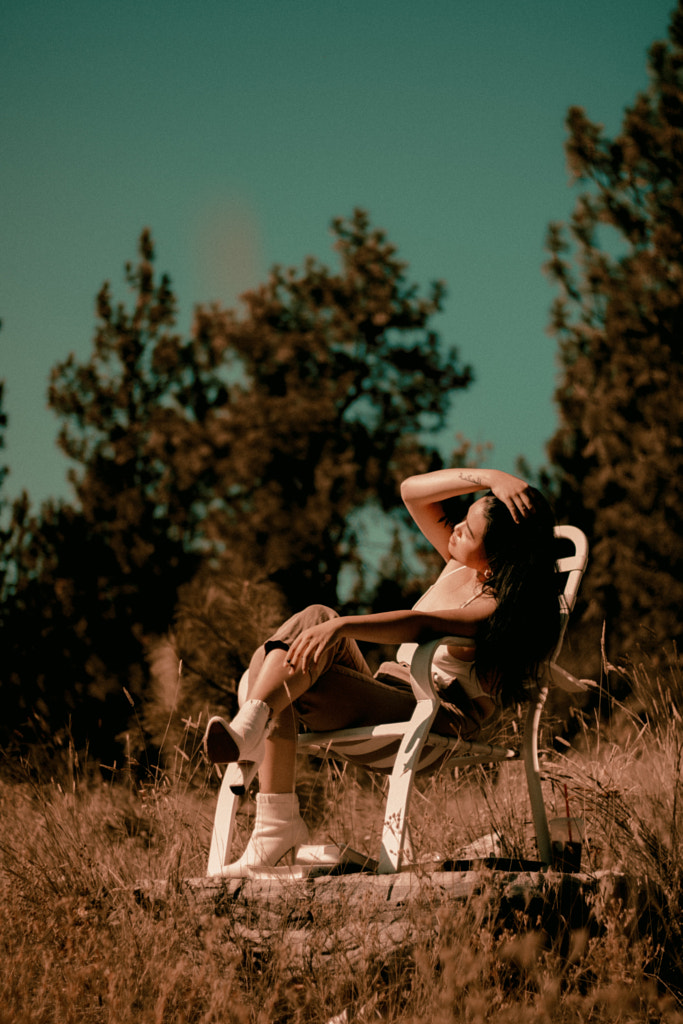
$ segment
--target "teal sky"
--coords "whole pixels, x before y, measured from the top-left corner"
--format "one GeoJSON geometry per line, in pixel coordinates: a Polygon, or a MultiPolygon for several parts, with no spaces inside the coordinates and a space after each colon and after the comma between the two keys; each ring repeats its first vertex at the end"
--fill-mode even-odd
{"type": "Polygon", "coordinates": [[[83,0],[5,0],[0,26],[0,214],[2,226],[0,253],[0,377],[6,381],[6,496],[27,490],[34,501],[67,494],[66,461],[55,447],[58,422],[45,404],[49,369],[72,351],[86,359],[94,330],[94,297],[105,279],[123,299],[123,264],[134,256],[140,230],[149,225],[156,240],[159,270],[169,272],[179,298],[182,327],[188,327],[194,303],[215,300],[234,306],[241,291],[261,283],[273,263],[299,266],[308,254],[331,263],[329,221],[361,205],[385,229],[420,284],[443,277],[450,292],[437,328],[475,370],[476,382],[466,394],[455,396],[444,451],[457,434],[494,445],[488,463],[511,470],[519,454],[538,467],[554,427],[555,344],[545,333],[553,291],[541,272],[546,224],[567,218],[573,204],[563,152],[565,113],[573,103],[615,132],[624,108],[646,84],[646,51],[652,41],[665,37],[674,0],[303,0],[122,0],[109,4],[83,0]]]}

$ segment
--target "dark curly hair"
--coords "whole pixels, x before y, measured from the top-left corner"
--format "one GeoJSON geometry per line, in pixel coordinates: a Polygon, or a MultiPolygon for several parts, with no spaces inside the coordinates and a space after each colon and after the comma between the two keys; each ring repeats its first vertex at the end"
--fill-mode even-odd
{"type": "Polygon", "coordinates": [[[529,493],[533,503],[533,511],[516,524],[505,504],[491,494],[484,497],[482,505],[487,524],[483,541],[492,576],[484,583],[484,591],[496,597],[496,607],[489,619],[481,625],[477,637],[475,664],[478,676],[489,683],[504,705],[525,697],[525,684],[537,678],[540,663],[553,651],[560,634],[559,584],[555,565],[554,518],[549,505],[540,492],[532,488],[529,493]]]}

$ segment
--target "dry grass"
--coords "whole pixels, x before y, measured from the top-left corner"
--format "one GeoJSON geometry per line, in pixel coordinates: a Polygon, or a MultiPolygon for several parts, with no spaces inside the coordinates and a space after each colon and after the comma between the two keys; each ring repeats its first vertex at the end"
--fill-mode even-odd
{"type": "MultiPolygon", "coordinates": [[[[557,927],[536,928],[535,907],[503,906],[487,892],[458,907],[423,906],[409,911],[411,928],[390,951],[380,941],[368,907],[363,942],[352,953],[342,947],[324,958],[319,952],[344,916],[313,921],[306,958],[294,957],[286,920],[271,919],[262,943],[241,931],[229,910],[219,917],[177,895],[155,912],[135,898],[136,883],[143,878],[176,880],[203,874],[216,787],[197,753],[200,723],[186,722],[181,742],[175,742],[166,767],[141,783],[133,771],[120,771],[108,784],[69,757],[52,778],[33,777],[29,765],[0,784],[0,806],[4,820],[0,877],[0,1024],[128,1024],[317,1022],[382,1020],[417,1024],[551,1022],[683,1022],[681,761],[683,754],[680,680],[641,676],[631,705],[617,708],[607,728],[587,718],[575,744],[553,757],[547,793],[551,812],[563,817],[568,799],[571,814],[585,820],[586,865],[591,871],[618,870],[625,878],[616,898],[596,897],[597,922],[555,921],[557,927]]],[[[510,837],[512,852],[534,854],[522,779],[517,765],[498,774],[481,769],[447,772],[421,783],[412,808],[417,855],[451,856],[478,836],[495,831],[510,837]]],[[[311,766],[301,781],[302,806],[319,839],[352,839],[357,848],[375,852],[382,818],[376,783],[365,783],[356,770],[311,766]]]]}

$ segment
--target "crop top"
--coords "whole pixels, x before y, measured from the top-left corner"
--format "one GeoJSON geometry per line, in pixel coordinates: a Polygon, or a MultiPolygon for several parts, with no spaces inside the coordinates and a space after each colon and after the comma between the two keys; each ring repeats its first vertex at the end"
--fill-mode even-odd
{"type": "MultiPolygon", "coordinates": [[[[456,679],[470,699],[489,696],[482,688],[476,673],[473,661],[466,661],[451,654],[446,645],[438,646],[432,662],[432,677],[437,690],[443,691],[456,679]]],[[[444,570],[435,583],[426,590],[413,607],[416,611],[427,602],[431,610],[443,609],[444,605],[431,602],[427,599],[439,585],[441,581],[462,570],[465,566],[459,565],[449,571],[444,570]]],[[[396,661],[409,666],[418,644],[414,643],[404,643],[397,650],[396,661]]],[[[481,595],[479,591],[458,607],[464,608],[481,595]]],[[[467,646],[474,646],[474,638],[467,638],[467,646]]]]}

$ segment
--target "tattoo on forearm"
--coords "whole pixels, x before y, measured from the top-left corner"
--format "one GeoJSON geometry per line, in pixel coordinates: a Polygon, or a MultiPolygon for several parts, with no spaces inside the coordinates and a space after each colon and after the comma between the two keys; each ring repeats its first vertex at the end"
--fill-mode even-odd
{"type": "Polygon", "coordinates": [[[482,479],[478,476],[473,473],[460,472],[460,478],[465,481],[481,486],[485,486],[482,479]]]}

